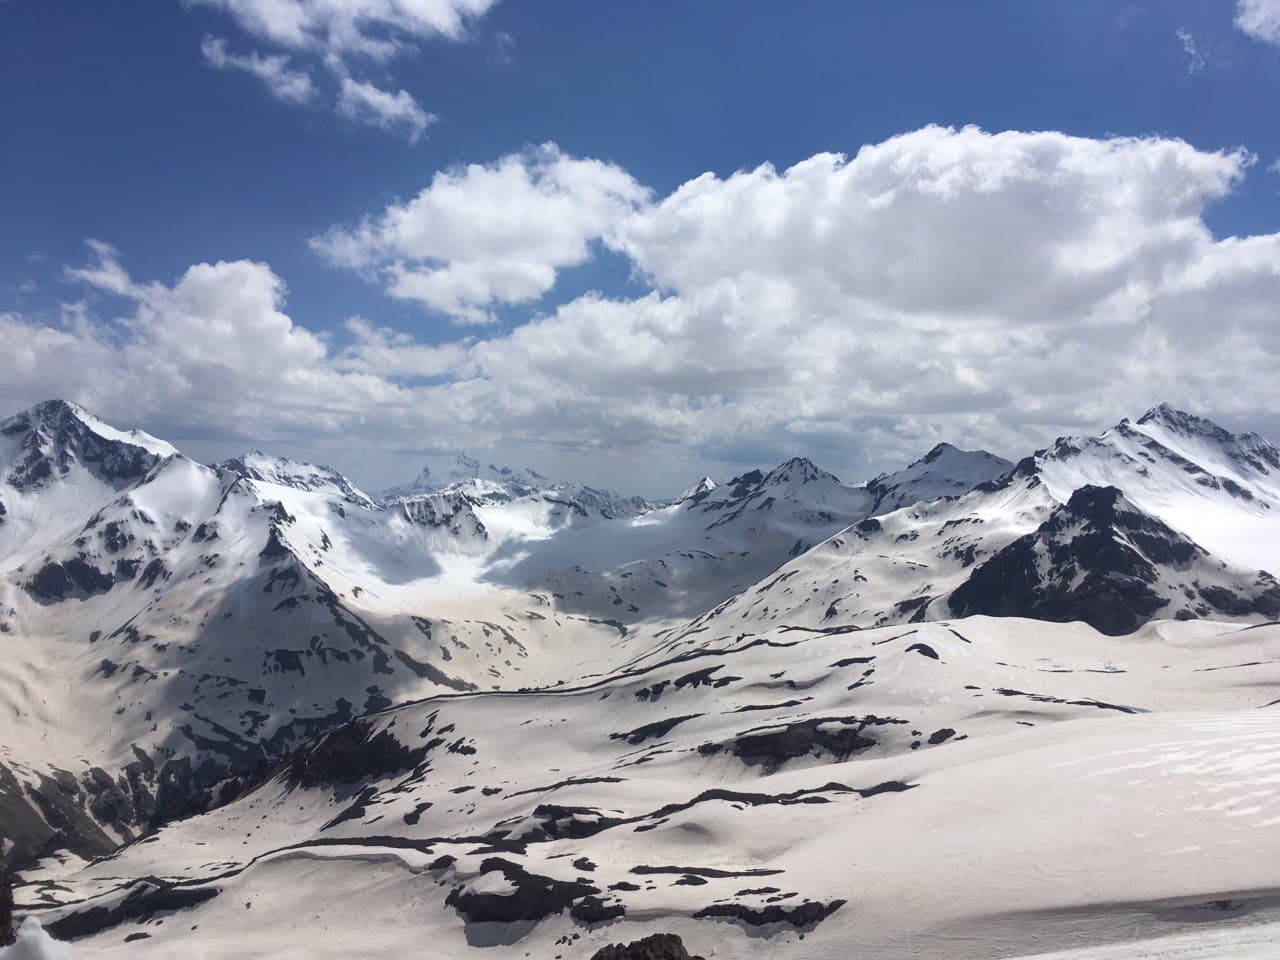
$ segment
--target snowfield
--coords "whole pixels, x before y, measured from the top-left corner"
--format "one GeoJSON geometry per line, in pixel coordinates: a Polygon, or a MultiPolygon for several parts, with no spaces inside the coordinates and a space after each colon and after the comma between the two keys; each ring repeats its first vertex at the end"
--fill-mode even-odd
{"type": "MultiPolygon", "coordinates": [[[[1268,570],[1279,570],[1280,450],[1164,406],[1093,438],[1066,438],[1016,464],[942,445],[901,471],[851,486],[803,459],[690,489],[661,505],[470,460],[373,497],[334,470],[252,454],[207,467],[153,438],[112,429],[73,405],[52,401],[0,423],[0,709],[9,720],[0,738],[0,859],[18,871],[17,907],[80,957],[586,957],[605,945],[670,931],[702,958],[1257,958],[1274,956],[1280,910],[1280,588],[1268,570]]],[[[5,960],[60,949],[30,924],[5,960]]]]}

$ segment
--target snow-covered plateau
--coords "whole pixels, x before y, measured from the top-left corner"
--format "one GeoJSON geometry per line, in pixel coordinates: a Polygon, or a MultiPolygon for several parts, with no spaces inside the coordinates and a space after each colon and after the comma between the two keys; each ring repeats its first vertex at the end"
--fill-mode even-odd
{"type": "Polygon", "coordinates": [[[674,933],[690,954],[710,959],[910,960],[1259,958],[1280,956],[1280,622],[1280,448],[1164,405],[1091,437],[1065,437],[1017,462],[941,444],[902,470],[850,485],[803,458],[720,481],[704,478],[659,504],[465,457],[383,493],[366,493],[336,470],[254,452],[206,466],[147,433],[116,429],[74,404],[54,399],[0,421],[0,864],[13,875],[21,939],[0,958],[592,958],[607,945],[674,933]]]}

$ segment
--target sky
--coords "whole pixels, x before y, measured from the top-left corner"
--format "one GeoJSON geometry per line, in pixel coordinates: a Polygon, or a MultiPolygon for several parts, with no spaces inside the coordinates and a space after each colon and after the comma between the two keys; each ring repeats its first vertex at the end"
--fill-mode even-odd
{"type": "Polygon", "coordinates": [[[93,0],[0,0],[0,284],[0,412],[11,413],[54,395],[76,400],[117,426],[147,429],[206,461],[253,448],[334,465],[371,490],[402,481],[459,451],[646,496],[670,496],[704,473],[720,478],[802,454],[851,482],[907,463],[941,440],[1018,457],[1062,434],[1093,432],[1162,401],[1280,440],[1280,0],[869,2],[418,0],[166,0],[112,5],[93,0]]]}

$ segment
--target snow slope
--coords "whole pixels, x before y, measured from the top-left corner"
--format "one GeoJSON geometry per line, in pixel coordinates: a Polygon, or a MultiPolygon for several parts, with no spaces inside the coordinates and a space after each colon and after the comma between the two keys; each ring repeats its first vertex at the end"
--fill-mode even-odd
{"type": "Polygon", "coordinates": [[[1280,626],[1243,628],[1211,623],[1152,623],[1128,637],[1109,637],[1084,626],[977,617],[914,627],[828,633],[780,628],[726,641],[594,684],[553,692],[462,694],[432,699],[350,722],[308,746],[261,786],[225,807],[171,825],[103,860],[31,872],[20,898],[57,935],[79,934],[85,956],[172,956],[192,948],[213,959],[257,952],[339,957],[392,955],[459,956],[481,946],[489,957],[588,956],[601,944],[670,929],[703,956],[843,958],[854,944],[862,957],[991,958],[1179,933],[1211,921],[1244,923],[1274,914],[1280,899],[1280,791],[1275,776],[1280,740],[1272,714],[1280,677],[1280,626]],[[177,915],[143,909],[167,893],[188,906],[177,915]]]}

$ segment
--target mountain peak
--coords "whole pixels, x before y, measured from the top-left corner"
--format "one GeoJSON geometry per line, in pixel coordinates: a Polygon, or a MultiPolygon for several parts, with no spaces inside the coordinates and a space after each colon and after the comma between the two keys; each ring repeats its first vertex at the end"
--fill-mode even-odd
{"type": "Polygon", "coordinates": [[[1202,418],[1181,410],[1166,402],[1160,402],[1146,411],[1137,421],[1141,424],[1155,421],[1168,422],[1203,421],[1202,418]]]}
{"type": "Polygon", "coordinates": [[[1133,512],[1134,508],[1118,487],[1087,484],[1073,491],[1066,504],[1067,510],[1082,519],[1086,519],[1098,525],[1109,525],[1114,523],[1117,512],[1133,512]]]}
{"type": "Polygon", "coordinates": [[[673,505],[690,501],[695,502],[703,498],[715,489],[717,485],[710,477],[705,476],[689,487],[673,500],[673,505]]]}
{"type": "Polygon", "coordinates": [[[806,457],[793,457],[774,468],[763,478],[764,482],[772,484],[789,483],[797,483],[804,484],[822,480],[828,481],[839,484],[839,479],[833,474],[820,468],[806,457]]]}
{"type": "Polygon", "coordinates": [[[477,480],[504,487],[508,494],[518,496],[548,488],[553,485],[551,480],[531,468],[515,468],[503,465],[485,464],[479,459],[464,452],[459,452],[449,462],[448,466],[437,471],[426,465],[412,482],[395,486],[383,491],[382,497],[390,499],[417,496],[442,490],[458,484],[477,480]]]}
{"type": "Polygon", "coordinates": [[[139,430],[122,431],[110,426],[74,402],[56,398],[38,403],[0,423],[0,436],[9,441],[7,450],[0,450],[0,457],[8,461],[3,467],[11,471],[6,479],[17,487],[39,487],[56,476],[65,476],[77,462],[99,478],[114,484],[139,479],[159,461],[177,454],[176,448],[139,430]]]}
{"type": "Polygon", "coordinates": [[[371,507],[374,501],[334,467],[270,455],[251,448],[239,457],[219,462],[215,467],[229,470],[256,481],[290,487],[302,491],[330,493],[359,506],[371,507]]]}
{"type": "Polygon", "coordinates": [[[869,481],[865,487],[876,497],[875,512],[886,512],[923,500],[933,500],[946,496],[960,496],[981,484],[990,482],[1008,473],[1012,466],[1010,462],[985,451],[967,451],[945,442],[937,444],[926,454],[899,471],[883,474],[869,481]]]}
{"type": "MultiPolygon", "coordinates": [[[[1183,436],[1204,438],[1220,444],[1237,440],[1236,436],[1210,419],[1181,410],[1163,402],[1148,410],[1136,422],[1135,427],[1161,428],[1183,436]]],[[[1121,423],[1122,428],[1130,423],[1126,420],[1121,423]]]]}

